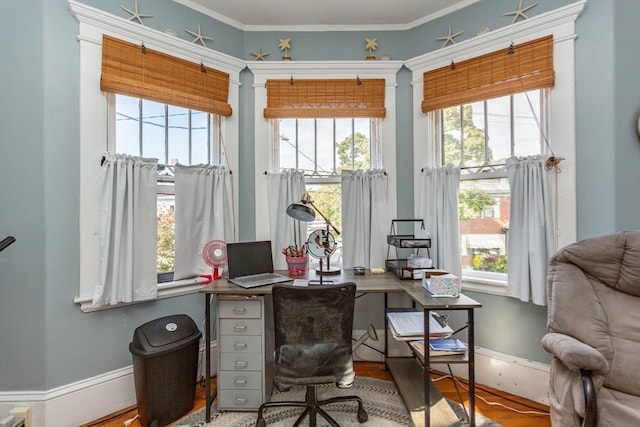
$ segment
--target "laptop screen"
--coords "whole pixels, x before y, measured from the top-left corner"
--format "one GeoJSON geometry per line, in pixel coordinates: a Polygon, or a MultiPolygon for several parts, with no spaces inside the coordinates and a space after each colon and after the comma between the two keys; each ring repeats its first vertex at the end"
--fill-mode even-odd
{"type": "Polygon", "coordinates": [[[271,241],[259,241],[257,242],[227,243],[227,251],[228,275],[230,279],[250,275],[264,273],[273,273],[273,265],[271,245],[271,241]]]}

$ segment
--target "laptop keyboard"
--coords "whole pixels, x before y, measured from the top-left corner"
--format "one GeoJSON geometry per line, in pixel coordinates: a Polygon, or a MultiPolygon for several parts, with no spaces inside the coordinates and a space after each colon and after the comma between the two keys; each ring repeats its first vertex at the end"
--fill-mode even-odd
{"type": "Polygon", "coordinates": [[[239,283],[254,283],[258,281],[262,281],[269,280],[276,278],[281,277],[280,275],[273,273],[260,273],[262,274],[258,274],[247,277],[234,279],[239,283]]]}

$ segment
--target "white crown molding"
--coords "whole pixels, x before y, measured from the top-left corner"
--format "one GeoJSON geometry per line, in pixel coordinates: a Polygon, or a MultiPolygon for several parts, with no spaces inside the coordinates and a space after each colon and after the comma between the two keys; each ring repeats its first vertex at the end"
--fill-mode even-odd
{"type": "Polygon", "coordinates": [[[414,72],[421,72],[445,66],[452,62],[458,62],[496,50],[496,46],[502,45],[506,49],[513,43],[514,45],[544,35],[554,33],[554,43],[568,39],[575,39],[574,22],[585,7],[586,0],[579,1],[510,25],[489,32],[435,51],[430,52],[405,61],[405,65],[414,72]]]}
{"type": "Polygon", "coordinates": [[[182,5],[203,14],[221,22],[228,25],[241,30],[245,30],[247,28],[244,24],[209,9],[191,0],[173,0],[174,2],[182,5]]]}
{"type": "Polygon", "coordinates": [[[199,4],[191,0],[173,0],[173,1],[210,17],[223,23],[243,31],[252,32],[284,31],[289,32],[295,32],[358,31],[406,31],[466,7],[481,0],[466,0],[455,4],[410,22],[402,24],[362,24],[326,25],[260,25],[244,24],[226,16],[218,13],[199,4]]]}
{"type": "MultiPolygon", "coordinates": [[[[227,72],[232,76],[232,83],[238,84],[237,75],[246,65],[244,61],[228,55],[162,32],[133,22],[79,2],[75,0],[68,0],[69,10],[80,24],[87,24],[103,31],[103,33],[114,34],[131,42],[136,43],[144,42],[146,47],[152,49],[159,49],[163,52],[183,59],[198,63],[202,62],[206,66],[227,72]]],[[[81,28],[79,40],[102,44],[101,34],[93,32],[86,34],[81,28]]]]}

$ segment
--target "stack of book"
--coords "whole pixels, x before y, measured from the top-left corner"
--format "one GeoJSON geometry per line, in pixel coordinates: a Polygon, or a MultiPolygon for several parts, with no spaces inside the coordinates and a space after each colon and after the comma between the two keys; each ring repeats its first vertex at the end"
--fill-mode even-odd
{"type": "MultiPolygon", "coordinates": [[[[465,354],[467,347],[463,342],[456,338],[450,338],[429,339],[429,356],[433,357],[465,354]]],[[[424,340],[416,340],[409,343],[414,350],[420,355],[424,357],[424,340]]]]}

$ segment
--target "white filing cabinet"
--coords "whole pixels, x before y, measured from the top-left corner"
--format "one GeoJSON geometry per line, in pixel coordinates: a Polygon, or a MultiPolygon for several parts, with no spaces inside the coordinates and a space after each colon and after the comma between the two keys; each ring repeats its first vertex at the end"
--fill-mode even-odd
{"type": "Polygon", "coordinates": [[[273,322],[270,295],[246,297],[236,296],[219,296],[217,306],[217,332],[219,353],[217,386],[218,410],[256,410],[271,394],[273,378],[273,322]]]}

